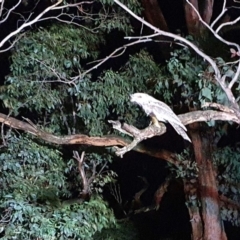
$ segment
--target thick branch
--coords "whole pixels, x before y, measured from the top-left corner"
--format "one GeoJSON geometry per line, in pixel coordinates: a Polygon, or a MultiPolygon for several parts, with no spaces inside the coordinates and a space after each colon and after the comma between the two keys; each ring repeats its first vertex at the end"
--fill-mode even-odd
{"type": "Polygon", "coordinates": [[[240,124],[240,120],[234,113],[222,112],[211,110],[207,110],[203,111],[196,111],[178,115],[179,118],[185,126],[191,123],[198,122],[204,122],[216,120],[223,121],[231,121],[240,124]]]}
{"type": "MultiPolygon", "coordinates": [[[[133,141],[129,144],[128,145],[121,148],[116,147],[116,154],[121,157],[126,153],[133,149],[135,147],[142,141],[148,138],[152,138],[154,136],[158,136],[163,134],[166,132],[166,128],[161,122],[159,127],[154,126],[156,125],[152,125],[142,130],[140,130],[132,126],[126,124],[126,123],[122,124],[118,121],[108,121],[113,124],[113,128],[125,134],[129,135],[133,137],[133,141]]],[[[207,110],[205,111],[196,111],[183,114],[182,114],[178,116],[184,125],[188,125],[188,124],[196,122],[203,122],[215,120],[231,121],[236,122],[240,125],[240,121],[234,113],[228,112],[220,112],[212,110],[207,110]]]]}
{"type": "MultiPolygon", "coordinates": [[[[161,135],[166,132],[166,128],[164,124],[160,124],[161,128],[157,128],[153,125],[150,126],[143,130],[140,130],[134,127],[127,124],[122,124],[119,122],[110,121],[112,122],[114,128],[123,133],[134,137],[133,141],[117,136],[113,136],[91,137],[86,135],[80,134],[65,136],[57,136],[46,132],[40,129],[36,126],[31,123],[24,122],[0,113],[0,120],[3,124],[16,129],[22,130],[33,135],[38,137],[46,142],[61,145],[73,145],[77,144],[97,146],[101,147],[118,146],[124,147],[116,152],[117,156],[121,156],[132,149],[138,152],[142,153],[158,158],[163,159],[175,165],[178,165],[176,155],[168,151],[164,150],[159,150],[147,148],[140,144],[139,143],[144,140],[152,137],[161,135]]],[[[182,114],[178,116],[184,125],[186,125],[194,122],[205,121],[217,120],[226,121],[232,121],[240,124],[240,120],[232,113],[222,112],[211,110],[204,111],[198,111],[182,114]]]]}
{"type": "MultiPolygon", "coordinates": [[[[74,145],[79,144],[86,145],[103,147],[118,146],[125,146],[130,145],[131,141],[122,137],[118,136],[113,136],[91,137],[86,135],[80,134],[65,136],[57,136],[46,132],[37,128],[35,125],[24,122],[0,113],[0,120],[3,124],[15,129],[21,130],[25,132],[29,133],[49,143],[61,145],[74,145]]],[[[133,148],[133,150],[159,159],[163,159],[175,165],[177,164],[177,160],[175,154],[172,153],[166,150],[160,150],[152,149],[144,147],[144,145],[139,144],[133,148]]]]}

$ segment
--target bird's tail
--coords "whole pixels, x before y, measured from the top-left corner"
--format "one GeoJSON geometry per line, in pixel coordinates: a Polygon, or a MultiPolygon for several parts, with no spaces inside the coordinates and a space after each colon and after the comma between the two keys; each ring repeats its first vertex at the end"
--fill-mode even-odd
{"type": "Polygon", "coordinates": [[[190,142],[191,142],[191,140],[188,136],[184,129],[180,126],[176,124],[171,122],[172,127],[174,128],[176,132],[186,140],[190,142]]]}

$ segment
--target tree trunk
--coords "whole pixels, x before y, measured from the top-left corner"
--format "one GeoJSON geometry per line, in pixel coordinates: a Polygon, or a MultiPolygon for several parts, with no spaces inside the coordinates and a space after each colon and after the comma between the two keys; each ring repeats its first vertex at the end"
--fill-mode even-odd
{"type": "MultiPolygon", "coordinates": [[[[198,206],[196,205],[188,204],[187,206],[189,214],[191,226],[192,226],[192,240],[202,240],[203,238],[203,225],[200,210],[198,206]]],[[[184,186],[184,190],[186,201],[187,203],[191,196],[192,196],[196,194],[196,186],[195,186],[189,181],[185,179],[183,181],[184,186]]]]}
{"type": "MultiPolygon", "coordinates": [[[[196,36],[200,36],[200,23],[199,18],[197,14],[194,9],[190,6],[186,0],[184,0],[185,18],[188,31],[188,34],[191,35],[196,36]]],[[[198,0],[190,0],[189,2],[195,7],[198,12],[199,12],[198,4],[198,0]]]]}
{"type": "MultiPolygon", "coordinates": [[[[185,16],[188,32],[190,35],[197,36],[201,36],[208,30],[206,26],[200,22],[199,17],[194,9],[184,0],[185,16]]],[[[196,9],[200,15],[203,21],[207,23],[208,24],[210,24],[212,16],[214,0],[189,0],[189,1],[196,9]]]]}
{"type": "MultiPolygon", "coordinates": [[[[147,21],[153,25],[154,26],[164,31],[169,31],[169,29],[167,23],[160,7],[157,0],[142,0],[142,3],[144,10],[143,14],[147,21]]],[[[170,44],[165,42],[167,38],[163,36],[158,36],[157,39],[159,40],[160,50],[164,58],[167,59],[169,56],[170,44]]]]}
{"type": "Polygon", "coordinates": [[[226,240],[227,238],[223,226],[220,215],[220,207],[219,200],[217,183],[216,178],[216,169],[214,168],[212,156],[212,148],[209,140],[209,136],[206,136],[204,132],[199,132],[199,124],[196,123],[191,125],[192,132],[191,130],[192,141],[194,149],[196,163],[199,171],[198,170],[199,197],[201,202],[203,227],[204,231],[203,236],[203,240],[226,240]]]}
{"type": "Polygon", "coordinates": [[[203,0],[199,1],[199,7],[201,16],[204,22],[207,22],[205,23],[210,24],[212,16],[213,10],[213,8],[214,0],[203,0]]]}
{"type": "MultiPolygon", "coordinates": [[[[200,1],[199,2],[199,8],[200,14],[204,22],[207,22],[205,23],[210,24],[213,12],[213,8],[214,0],[202,0],[200,1]]],[[[206,26],[200,23],[200,33],[203,34],[205,34],[203,33],[209,30],[205,27],[206,26]]]]}
{"type": "Polygon", "coordinates": [[[168,26],[166,22],[163,14],[157,0],[142,0],[142,4],[144,9],[144,15],[148,22],[152,24],[154,26],[160,29],[165,31],[169,31],[168,26]]]}

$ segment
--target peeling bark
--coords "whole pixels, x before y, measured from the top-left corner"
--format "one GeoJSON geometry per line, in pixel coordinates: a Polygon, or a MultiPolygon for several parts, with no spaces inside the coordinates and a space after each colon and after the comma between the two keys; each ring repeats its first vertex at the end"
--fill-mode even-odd
{"type": "Polygon", "coordinates": [[[199,196],[201,201],[202,211],[202,219],[204,228],[203,240],[225,240],[227,239],[222,223],[220,215],[220,206],[216,176],[217,175],[216,170],[213,165],[211,146],[209,138],[199,131],[199,123],[191,124],[191,134],[195,156],[195,158],[199,172],[198,173],[198,184],[199,196]]]}
{"type": "MultiPolygon", "coordinates": [[[[199,207],[197,205],[193,205],[189,204],[189,206],[187,205],[188,210],[190,219],[190,221],[192,228],[192,240],[202,240],[203,238],[203,224],[199,207]]],[[[190,181],[189,181],[185,179],[183,180],[185,196],[187,202],[193,195],[192,196],[193,192],[195,196],[197,190],[190,181]]]]}

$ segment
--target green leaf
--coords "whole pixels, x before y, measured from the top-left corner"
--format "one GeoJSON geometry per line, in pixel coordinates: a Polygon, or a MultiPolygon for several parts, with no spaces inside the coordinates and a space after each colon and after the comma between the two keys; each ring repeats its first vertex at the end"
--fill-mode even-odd
{"type": "Polygon", "coordinates": [[[212,93],[210,89],[206,87],[201,90],[201,95],[206,98],[210,100],[211,102],[212,98],[212,93]]]}

